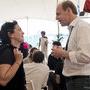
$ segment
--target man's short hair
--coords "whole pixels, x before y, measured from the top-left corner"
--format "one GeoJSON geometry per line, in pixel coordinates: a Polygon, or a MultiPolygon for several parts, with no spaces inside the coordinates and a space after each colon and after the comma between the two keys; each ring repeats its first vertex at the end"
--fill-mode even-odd
{"type": "Polygon", "coordinates": [[[34,52],[32,56],[32,61],[34,61],[36,63],[42,63],[44,59],[44,55],[42,51],[40,51],[38,50],[34,52]]]}
{"type": "Polygon", "coordinates": [[[63,1],[65,2],[61,2],[63,3],[61,4],[64,10],[67,10],[67,8],[70,8],[74,14],[77,14],[77,10],[75,5],[74,5],[72,1],[63,1]]]}
{"type": "Polygon", "coordinates": [[[45,34],[45,31],[41,31],[41,34],[45,34]]]}
{"type": "Polygon", "coordinates": [[[58,41],[53,41],[52,45],[62,46],[60,45],[62,44],[58,41]]]}

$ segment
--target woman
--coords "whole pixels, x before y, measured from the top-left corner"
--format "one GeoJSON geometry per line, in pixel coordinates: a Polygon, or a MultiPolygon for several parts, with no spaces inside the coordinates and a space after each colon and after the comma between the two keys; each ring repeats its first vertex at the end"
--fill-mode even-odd
{"type": "Polygon", "coordinates": [[[25,83],[25,76],[23,66],[23,55],[20,50],[19,47],[20,49],[20,45],[24,40],[23,36],[24,34],[24,33],[16,21],[12,21],[14,22],[7,22],[2,25],[0,33],[0,38],[2,43],[1,46],[5,45],[8,47],[6,48],[5,49],[0,56],[0,90],[26,90],[25,83]]]}

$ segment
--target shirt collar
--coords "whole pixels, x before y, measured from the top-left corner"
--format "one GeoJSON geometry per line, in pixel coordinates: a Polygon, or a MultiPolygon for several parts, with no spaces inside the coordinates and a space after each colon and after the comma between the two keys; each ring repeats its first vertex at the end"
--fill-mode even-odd
{"type": "Polygon", "coordinates": [[[76,17],[70,24],[68,27],[69,30],[71,30],[71,28],[75,26],[80,19],[80,17],[76,17]]]}

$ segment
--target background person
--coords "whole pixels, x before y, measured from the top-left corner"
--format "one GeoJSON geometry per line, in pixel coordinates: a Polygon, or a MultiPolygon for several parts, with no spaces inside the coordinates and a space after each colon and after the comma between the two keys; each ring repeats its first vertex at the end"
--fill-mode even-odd
{"type": "MultiPolygon", "coordinates": [[[[45,37],[46,32],[45,31],[41,31],[41,37],[39,39],[39,46],[40,50],[44,53],[45,59],[47,62],[47,58],[48,48],[48,39],[46,35],[45,37]]],[[[44,63],[45,63],[45,62],[44,61],[44,63]]]]}
{"type": "MultiPolygon", "coordinates": [[[[50,73],[52,76],[49,75],[49,82],[48,80],[49,87],[48,85],[49,90],[62,90],[66,90],[66,83],[65,78],[62,74],[63,64],[63,60],[61,58],[55,57],[54,58],[52,51],[48,58],[48,63],[49,69],[52,71],[50,73]],[[59,81],[59,83],[57,83],[56,79],[60,80],[59,81]],[[52,73],[53,73],[55,77],[53,77],[52,73]],[[58,78],[56,77],[59,76],[58,78]],[[54,74],[53,72],[54,70],[54,74]],[[53,80],[54,79],[56,80],[53,80]],[[53,89],[51,89],[51,88],[52,88],[53,89]]],[[[53,41],[52,45],[52,49],[56,47],[60,47],[61,45],[61,43],[57,41],[53,41]]]]}
{"type": "MultiPolygon", "coordinates": [[[[31,58],[30,56],[30,60],[31,60],[33,61],[27,65],[29,66],[26,66],[25,64],[24,69],[25,67],[26,80],[28,83],[31,79],[32,80],[34,88],[36,89],[34,90],[42,90],[43,87],[47,86],[47,82],[49,74],[49,67],[48,66],[43,64],[44,56],[44,54],[40,51],[39,50],[35,50],[32,54],[32,59],[31,58]]],[[[29,82],[27,85],[28,90],[29,90],[29,82]]]]}

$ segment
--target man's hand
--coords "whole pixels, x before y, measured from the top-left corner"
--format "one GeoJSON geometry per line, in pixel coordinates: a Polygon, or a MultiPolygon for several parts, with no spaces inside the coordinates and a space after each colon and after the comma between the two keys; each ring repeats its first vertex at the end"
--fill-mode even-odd
{"type": "Polygon", "coordinates": [[[52,55],[57,58],[65,58],[69,59],[69,53],[60,46],[54,46],[52,49],[52,55]]]}

